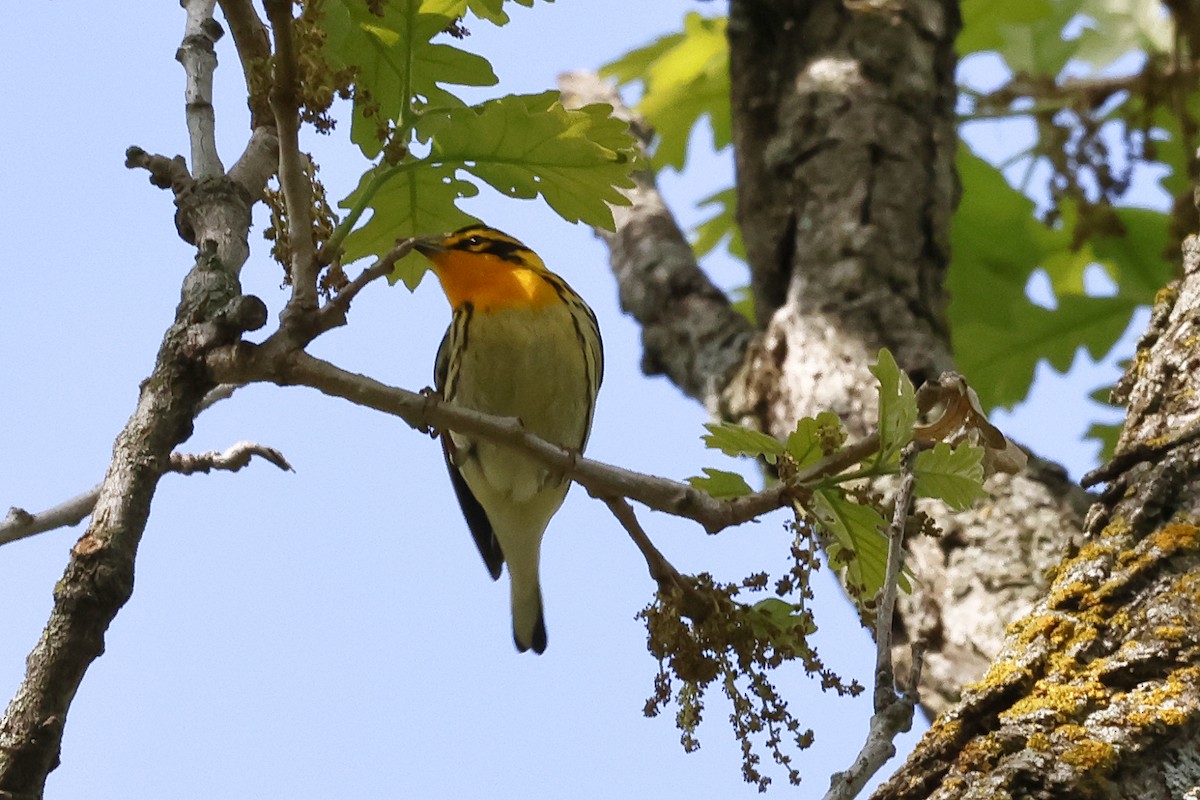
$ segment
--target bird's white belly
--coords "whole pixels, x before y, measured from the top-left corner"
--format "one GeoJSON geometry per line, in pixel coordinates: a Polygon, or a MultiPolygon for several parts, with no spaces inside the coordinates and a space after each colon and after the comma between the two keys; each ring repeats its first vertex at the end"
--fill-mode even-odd
{"type": "MultiPolygon", "coordinates": [[[[475,314],[470,323],[452,402],[490,414],[520,418],[526,429],[545,440],[573,449],[582,448],[591,412],[583,349],[576,336],[570,313],[566,307],[556,304],[532,312],[506,310],[475,314]],[[557,335],[545,335],[547,328],[560,331],[557,335]]],[[[510,447],[457,434],[452,435],[459,457],[457,461],[474,492],[524,502],[549,484],[561,484],[561,476],[552,475],[543,464],[510,447]],[[481,477],[487,488],[478,484],[481,477]]],[[[489,504],[484,497],[479,497],[486,509],[489,504]]]]}

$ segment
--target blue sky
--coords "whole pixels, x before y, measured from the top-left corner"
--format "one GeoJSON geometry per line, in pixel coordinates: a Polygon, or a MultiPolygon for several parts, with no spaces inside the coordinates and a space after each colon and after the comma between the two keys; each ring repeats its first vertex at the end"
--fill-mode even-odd
{"type": "MultiPolygon", "coordinates": [[[[436,443],[390,418],[298,388],[247,388],[201,416],[187,451],[219,449],[246,438],[282,449],[297,470],[287,475],[259,462],[239,474],[164,478],[139,556],[135,594],[109,631],[106,652],[89,671],[69,716],[61,766],[50,777],[47,797],[152,798],[255,797],[751,796],[719,691],[710,696],[698,754],[684,755],[671,718],[642,718],[656,668],[635,615],[650,599],[654,587],[634,546],[602,505],[575,488],[547,534],[542,567],[550,646],[544,657],[518,656],[510,641],[507,584],[490,582],[456,506],[436,443]]],[[[97,483],[171,315],[193,253],[173,232],[171,198],[122,166],[127,145],[169,154],[187,153],[178,47],[185,20],[176,3],[116,4],[99,15],[74,2],[27,4],[0,29],[0,76],[9,90],[0,204],[10,232],[3,271],[8,298],[0,329],[0,502],[39,511],[97,483]]],[[[723,463],[699,442],[706,413],[663,380],[639,374],[639,330],[619,311],[604,249],[587,229],[566,224],[540,205],[485,195],[466,208],[525,241],[591,301],[604,332],[607,366],[589,456],[677,479],[723,463]]],[[[561,70],[596,66],[677,26],[694,2],[613,0],[512,8],[513,23],[502,31],[474,22],[466,45],[491,59],[502,83],[485,94],[544,90],[561,70]]],[[[349,326],[320,339],[313,351],[339,365],[412,390],[426,386],[449,311],[433,280],[412,293],[377,283],[355,301],[349,326]]],[[[51,592],[81,527],[0,548],[0,694],[10,698],[51,606],[51,592]]],[[[730,579],[785,562],[788,536],[780,515],[710,538],[694,525],[643,511],[642,524],[677,567],[730,579]]],[[[800,672],[784,670],[777,683],[818,741],[798,762],[810,797],[852,759],[865,733],[870,701],[829,698],[800,672]]],[[[1095,452],[1078,441],[1088,422],[1075,401],[1117,373],[1083,365],[1067,382],[1042,374],[1031,406],[1004,421],[1012,435],[1070,463],[1074,475],[1091,466],[1095,452]]],[[[869,684],[874,649],[826,572],[817,586],[818,646],[830,667],[869,684]]],[[[216,110],[222,158],[231,165],[248,133],[240,74],[229,37],[219,43],[216,110]]],[[[731,182],[729,158],[711,155],[699,136],[688,176],[664,175],[661,183],[685,224],[700,218],[690,204],[731,182]]],[[[328,139],[308,138],[332,197],[346,195],[364,169],[343,130],[328,139]]],[[[277,314],[286,295],[257,231],[243,283],[277,314]]],[[[745,268],[719,260],[710,266],[723,286],[745,283],[745,268]]]]}

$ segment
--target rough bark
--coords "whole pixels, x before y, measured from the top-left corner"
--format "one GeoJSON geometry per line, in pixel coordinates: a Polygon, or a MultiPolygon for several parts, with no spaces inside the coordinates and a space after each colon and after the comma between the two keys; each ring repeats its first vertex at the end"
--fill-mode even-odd
{"type": "Polygon", "coordinates": [[[1003,649],[982,680],[966,688],[961,703],[938,719],[902,769],[876,793],[876,798],[1141,798],[1151,800],[1200,796],[1200,542],[1200,382],[1195,345],[1200,294],[1200,241],[1194,235],[1185,243],[1184,279],[1161,296],[1129,372],[1120,387],[1130,410],[1114,461],[1099,474],[1108,488],[1088,514],[1085,544],[1059,566],[1048,592],[1029,613],[1011,626],[1003,649]]]}
{"type": "Polygon", "coordinates": [[[166,333],[150,377],[143,383],[137,407],[119,436],[89,526],[73,548],[64,576],[55,587],[53,611],[42,636],[28,659],[25,678],[0,721],[0,798],[36,798],[42,795],[47,774],[57,765],[67,710],[90,663],[103,652],[105,630],[132,593],[135,557],[159,478],[169,468],[171,449],[190,436],[197,407],[214,385],[198,357],[209,347],[232,341],[246,327],[265,322],[265,308],[241,296],[237,273],[244,261],[250,221],[248,194],[227,180],[210,180],[186,195],[181,212],[202,251],[186,279],[174,322],[166,333]]]}
{"type": "MultiPolygon", "coordinates": [[[[784,437],[798,418],[829,408],[839,413],[852,433],[862,435],[874,419],[875,384],[866,367],[886,345],[917,384],[954,366],[944,311],[948,299],[942,285],[949,258],[949,220],[957,201],[954,57],[953,42],[960,26],[958,4],[950,0],[920,0],[883,4],[819,0],[733,0],[728,24],[739,218],[750,262],[758,317],[766,327],[725,396],[724,413],[784,437]]],[[[968,515],[938,519],[946,536],[913,543],[912,564],[921,576],[921,591],[903,603],[896,660],[903,665],[910,636],[920,633],[929,643],[921,697],[926,712],[936,713],[955,700],[961,682],[979,676],[1001,644],[1006,623],[1029,607],[1045,588],[1043,572],[1079,531],[1081,492],[1068,484],[1062,471],[1045,465],[1022,476],[993,480],[991,501],[968,515]]]]}

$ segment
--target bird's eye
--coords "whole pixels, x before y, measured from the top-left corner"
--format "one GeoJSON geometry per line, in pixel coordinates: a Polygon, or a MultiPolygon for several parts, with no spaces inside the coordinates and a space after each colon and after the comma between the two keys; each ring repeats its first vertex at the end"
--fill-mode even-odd
{"type": "Polygon", "coordinates": [[[465,243],[467,246],[472,247],[477,246],[483,243],[482,237],[476,235],[468,238],[465,243]]]}

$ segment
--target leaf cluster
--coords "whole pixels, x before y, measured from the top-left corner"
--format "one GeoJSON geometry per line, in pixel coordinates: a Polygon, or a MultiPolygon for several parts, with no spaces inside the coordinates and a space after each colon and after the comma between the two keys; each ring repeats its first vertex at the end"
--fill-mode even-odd
{"type": "MultiPolygon", "coordinates": [[[[784,442],[761,432],[730,423],[707,424],[706,445],[727,455],[762,459],[781,480],[790,483],[799,524],[813,529],[826,547],[831,564],[838,569],[849,592],[868,618],[884,579],[888,543],[885,531],[890,510],[869,487],[869,481],[899,473],[899,453],[914,437],[919,415],[915,390],[888,350],[882,349],[872,370],[878,381],[878,450],[832,474],[821,472],[796,484],[805,469],[846,451],[846,433],[837,415],[826,411],[813,418],[802,418],[784,442]]],[[[914,467],[917,496],[941,500],[954,509],[965,509],[982,496],[984,448],[971,443],[939,441],[918,453],[914,467]]],[[[743,496],[752,490],[738,473],[706,467],[703,477],[688,478],[691,484],[721,498],[743,496]]],[[[907,579],[902,577],[902,586],[907,590],[907,579]]]]}
{"type": "MultiPolygon", "coordinates": [[[[965,0],[958,50],[965,58],[985,52],[1001,58],[1010,78],[998,89],[983,93],[963,84],[962,128],[999,120],[1032,122],[1035,135],[1029,147],[998,167],[963,149],[958,164],[964,198],[953,224],[949,314],[958,366],[977,389],[984,409],[1013,405],[1028,394],[1037,364],[1044,359],[1063,372],[1081,347],[1094,359],[1110,352],[1134,313],[1170,277],[1182,234],[1196,226],[1194,203],[1188,202],[1196,145],[1199,83],[1181,65],[1191,64],[1195,54],[1178,51],[1186,42],[1170,35],[1171,21],[1156,0],[1015,0],[1003,3],[965,0]],[[1122,204],[1138,166],[1150,166],[1164,192],[1179,199],[1172,215],[1122,204]],[[1032,303],[1027,292],[1031,276],[1040,271],[1048,277],[1054,296],[1052,303],[1032,303]],[[1116,290],[1100,296],[1083,281],[1088,270],[1102,270],[1116,290]],[[1015,187],[1006,175],[1019,165],[1026,171],[1015,187]],[[1028,197],[1041,197],[1041,209],[1028,197]]],[[[689,13],[680,30],[627,53],[604,69],[622,84],[641,83],[642,98],[637,108],[657,130],[655,164],[683,169],[690,135],[701,120],[711,120],[715,148],[729,145],[729,83],[722,20],[689,13]]],[[[736,194],[731,187],[699,201],[714,212],[695,229],[694,249],[700,257],[724,244],[736,259],[746,258],[735,216],[736,194]]],[[[728,477],[712,475],[716,489],[737,490],[728,477]]]]}
{"type": "MultiPolygon", "coordinates": [[[[784,731],[800,749],[812,738],[784,708],[766,673],[790,661],[799,661],[808,674],[820,677],[823,688],[854,695],[862,689],[827,671],[807,639],[817,628],[808,606],[811,572],[819,568],[821,548],[859,606],[865,624],[873,622],[876,599],[886,579],[888,540],[885,533],[891,511],[872,487],[874,481],[900,472],[900,453],[920,434],[948,435],[962,428],[974,412],[974,403],[959,404],[966,409],[953,420],[920,426],[918,399],[910,380],[885,348],[871,369],[878,381],[878,431],[875,449],[849,459],[846,430],[832,411],[800,420],[784,441],[732,423],[707,424],[706,445],[728,456],[757,458],[788,486],[795,513],[791,571],[774,582],[775,595],[749,605],[738,597],[744,591],[762,591],[771,581],[764,573],[735,584],[721,584],[704,574],[671,591],[660,591],[655,602],[641,613],[647,624],[650,650],[660,661],[660,671],[645,712],[653,716],[673,701],[679,707],[676,719],[686,751],[697,747],[696,729],[702,718],[706,688],[718,680],[732,703],[733,731],[742,744],[746,779],[764,788],[769,780],[762,776],[751,735],[766,732],[765,745],[794,783],[800,778],[781,747],[784,731]]],[[[984,448],[958,439],[927,442],[912,464],[917,495],[937,499],[956,509],[965,509],[982,496],[984,448]]],[[[689,478],[691,484],[723,499],[746,495],[752,490],[738,473],[705,467],[705,476],[689,478]]],[[[932,524],[918,513],[911,519],[917,532],[931,532],[932,524]]],[[[910,591],[910,574],[900,575],[900,589],[910,591]]],[[[992,434],[997,448],[1008,443],[998,432],[992,434]]]]}
{"type": "MultiPolygon", "coordinates": [[[[447,232],[476,220],[459,203],[478,194],[483,184],[516,199],[541,199],[565,220],[612,229],[611,206],[628,203],[619,189],[631,187],[636,149],[634,138],[604,103],[571,110],[563,106],[557,92],[501,96],[470,106],[455,93],[461,87],[487,87],[499,80],[487,60],[458,46],[465,34],[464,14],[497,26],[509,21],[502,0],[392,0],[386,3],[367,3],[360,0],[308,0],[301,19],[306,29],[322,32],[307,37],[306,77],[315,88],[309,118],[324,114],[333,95],[349,97],[352,101],[350,137],[370,163],[354,191],[339,204],[346,214],[322,241],[323,263],[340,264],[385,254],[401,238],[447,232]]],[[[415,288],[428,264],[413,253],[399,262],[392,276],[415,288]]]]}

